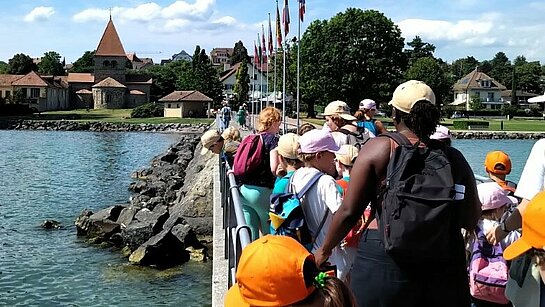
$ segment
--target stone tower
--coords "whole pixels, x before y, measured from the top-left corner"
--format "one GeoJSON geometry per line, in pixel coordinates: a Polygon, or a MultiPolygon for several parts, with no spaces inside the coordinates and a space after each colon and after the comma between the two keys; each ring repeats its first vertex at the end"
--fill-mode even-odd
{"type": "Polygon", "coordinates": [[[126,66],[128,60],[124,49],[111,18],[110,19],[107,25],[97,48],[94,59],[94,82],[98,83],[107,78],[110,77],[121,83],[125,83],[126,79],[126,66]]]}

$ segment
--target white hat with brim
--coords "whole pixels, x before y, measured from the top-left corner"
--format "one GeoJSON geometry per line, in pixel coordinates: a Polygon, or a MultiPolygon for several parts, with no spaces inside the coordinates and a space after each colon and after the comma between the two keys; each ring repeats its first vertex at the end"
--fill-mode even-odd
{"type": "Polygon", "coordinates": [[[329,103],[325,108],[323,114],[325,116],[339,115],[342,118],[348,121],[354,121],[357,119],[352,115],[351,115],[349,106],[344,102],[339,100],[329,103]]]}
{"type": "Polygon", "coordinates": [[[388,104],[405,113],[409,113],[416,102],[423,101],[427,101],[433,104],[435,104],[436,99],[432,89],[428,85],[421,81],[414,80],[410,80],[406,82],[399,85],[394,92],[391,100],[388,104]]]}
{"type": "Polygon", "coordinates": [[[210,151],[210,147],[216,143],[222,137],[218,130],[210,130],[206,132],[201,136],[201,138],[202,148],[200,152],[202,156],[210,151]]]}

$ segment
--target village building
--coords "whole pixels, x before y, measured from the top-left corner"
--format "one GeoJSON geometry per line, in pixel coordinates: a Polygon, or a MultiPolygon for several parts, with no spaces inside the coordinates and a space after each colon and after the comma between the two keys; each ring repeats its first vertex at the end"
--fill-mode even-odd
{"type": "Polygon", "coordinates": [[[210,110],[213,99],[212,99],[198,91],[193,90],[191,91],[174,91],[158,100],[158,105],[164,108],[164,117],[177,117],[181,118],[194,117],[205,117],[207,110],[210,110]]]}
{"type": "Polygon", "coordinates": [[[466,110],[470,110],[471,106],[470,105],[473,97],[478,97],[483,105],[488,109],[500,109],[506,101],[505,102],[502,96],[502,92],[506,90],[506,87],[491,77],[475,68],[475,69],[455,83],[453,87],[454,97],[454,101],[449,105],[458,106],[466,110]]]}

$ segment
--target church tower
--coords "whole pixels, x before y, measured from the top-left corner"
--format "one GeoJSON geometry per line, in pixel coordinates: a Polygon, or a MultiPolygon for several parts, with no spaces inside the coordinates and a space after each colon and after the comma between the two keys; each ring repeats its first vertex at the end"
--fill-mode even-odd
{"type": "Polygon", "coordinates": [[[94,59],[94,82],[98,83],[107,78],[110,77],[121,83],[125,83],[126,79],[126,67],[128,59],[110,15],[110,19],[105,29],[96,51],[94,59]]]}

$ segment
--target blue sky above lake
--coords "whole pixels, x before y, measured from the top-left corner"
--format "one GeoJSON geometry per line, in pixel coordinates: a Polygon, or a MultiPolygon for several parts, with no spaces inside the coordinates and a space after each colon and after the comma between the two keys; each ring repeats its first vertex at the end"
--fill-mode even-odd
{"type": "MultiPolygon", "coordinates": [[[[24,53],[36,58],[49,51],[58,51],[69,63],[76,60],[87,50],[94,50],[97,46],[111,11],[112,17],[126,51],[135,52],[141,57],[151,57],[156,62],[182,50],[192,54],[197,44],[209,51],[215,47],[232,47],[236,41],[242,40],[251,53],[262,23],[267,34],[269,12],[274,26],[276,2],[271,0],[198,0],[176,1],[166,0],[146,1],[132,0],[120,1],[102,0],[98,1],[80,0],[24,0],[12,1],[2,0],[2,17],[0,21],[0,34],[3,39],[0,51],[0,60],[6,61],[17,53],[24,53]]],[[[328,19],[349,7],[378,10],[383,13],[401,28],[403,37],[409,42],[415,35],[421,36],[423,40],[434,44],[437,48],[435,55],[449,62],[470,55],[480,60],[490,59],[499,51],[504,51],[511,60],[522,54],[529,60],[545,61],[545,8],[545,1],[520,1],[504,0],[488,1],[466,0],[415,0],[411,1],[397,0],[342,1],[320,0],[306,0],[306,13],[302,31],[314,19],[328,19]]],[[[290,37],[296,36],[297,26],[298,1],[289,0],[291,21],[290,37]]],[[[280,0],[280,11],[284,1],[280,0]]]]}

